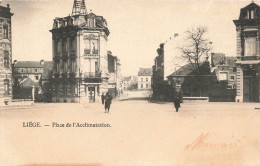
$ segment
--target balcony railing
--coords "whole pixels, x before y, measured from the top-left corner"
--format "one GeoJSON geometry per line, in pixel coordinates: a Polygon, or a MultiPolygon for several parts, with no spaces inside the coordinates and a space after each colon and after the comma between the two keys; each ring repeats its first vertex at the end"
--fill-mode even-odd
{"type": "Polygon", "coordinates": [[[99,72],[85,72],[84,75],[85,78],[88,78],[93,77],[91,78],[97,77],[101,77],[101,73],[99,72]]]}
{"type": "Polygon", "coordinates": [[[94,49],[96,50],[92,50],[92,54],[98,54],[98,50],[94,49]]]}
{"type": "Polygon", "coordinates": [[[85,49],[84,52],[84,54],[98,54],[98,50],[96,48],[95,50],[85,49]]]}
{"type": "Polygon", "coordinates": [[[85,49],[84,52],[84,54],[90,54],[90,49],[85,49]]]}

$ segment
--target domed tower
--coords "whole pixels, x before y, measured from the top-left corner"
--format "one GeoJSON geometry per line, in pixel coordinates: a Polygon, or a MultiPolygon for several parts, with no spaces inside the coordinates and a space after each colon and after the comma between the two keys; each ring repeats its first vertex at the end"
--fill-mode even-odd
{"type": "Polygon", "coordinates": [[[90,11],[88,14],[85,4],[85,0],[74,0],[72,14],[66,17],[59,18],[55,18],[53,22],[53,28],[49,31],[52,33],[53,53],[53,75],[52,79],[53,85],[53,97],[52,101],[57,102],[94,102],[99,99],[100,93],[108,90],[108,77],[109,75],[107,67],[107,39],[110,33],[107,27],[106,21],[102,16],[98,16],[90,11]]]}
{"type": "Polygon", "coordinates": [[[260,69],[260,44],[259,40],[260,30],[260,7],[253,2],[252,3],[241,9],[239,19],[233,21],[236,27],[237,37],[237,59],[236,63],[237,67],[237,93],[236,100],[242,102],[259,102],[260,96],[259,98],[260,92],[259,94],[260,86],[260,75],[259,77],[260,69]]]}

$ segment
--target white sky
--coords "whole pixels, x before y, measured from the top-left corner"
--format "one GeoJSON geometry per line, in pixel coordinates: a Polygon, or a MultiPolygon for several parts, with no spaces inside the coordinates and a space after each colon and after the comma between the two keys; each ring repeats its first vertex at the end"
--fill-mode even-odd
{"type": "MultiPolygon", "coordinates": [[[[109,48],[115,56],[119,57],[121,61],[122,72],[125,76],[127,74],[136,75],[140,67],[152,67],[160,43],[164,42],[174,35],[174,33],[181,33],[193,26],[203,25],[209,28],[208,36],[209,40],[213,42],[214,51],[224,53],[228,56],[235,56],[236,52],[236,35],[235,26],[232,20],[238,19],[240,8],[244,7],[253,1],[239,1],[231,0],[227,1],[215,0],[186,1],[176,0],[86,0],[86,5],[88,13],[92,8],[92,12],[98,15],[102,15],[107,21],[110,34],[108,44],[109,48]]],[[[52,53],[51,34],[49,31],[52,27],[54,17],[64,17],[71,13],[72,10],[73,0],[29,0],[25,1],[17,0],[3,0],[2,5],[10,4],[11,10],[14,14],[12,18],[13,60],[38,60],[43,59],[48,60],[52,60],[52,53]]],[[[260,4],[259,0],[254,2],[260,4]]]]}

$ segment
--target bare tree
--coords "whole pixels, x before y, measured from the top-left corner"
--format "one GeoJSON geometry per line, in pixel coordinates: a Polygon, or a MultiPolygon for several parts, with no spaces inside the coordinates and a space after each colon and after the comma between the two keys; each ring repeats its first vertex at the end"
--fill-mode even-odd
{"type": "Polygon", "coordinates": [[[211,49],[211,42],[208,41],[205,37],[205,35],[207,31],[207,27],[199,26],[186,31],[185,40],[183,44],[179,47],[177,48],[180,50],[181,56],[182,59],[188,61],[192,66],[197,75],[198,79],[198,82],[200,90],[200,97],[201,95],[201,88],[200,84],[201,78],[201,71],[200,67],[202,64],[202,62],[207,61],[209,56],[208,54],[211,49]]]}

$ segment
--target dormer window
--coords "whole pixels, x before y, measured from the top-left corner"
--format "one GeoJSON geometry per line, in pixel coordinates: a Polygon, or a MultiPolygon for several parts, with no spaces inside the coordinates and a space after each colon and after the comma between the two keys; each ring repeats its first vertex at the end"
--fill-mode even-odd
{"type": "Polygon", "coordinates": [[[94,27],[95,25],[95,19],[93,18],[89,18],[88,21],[88,26],[90,27],[94,27]]]}
{"type": "Polygon", "coordinates": [[[246,18],[249,19],[254,19],[255,11],[253,10],[247,10],[247,13],[246,18]]]}

